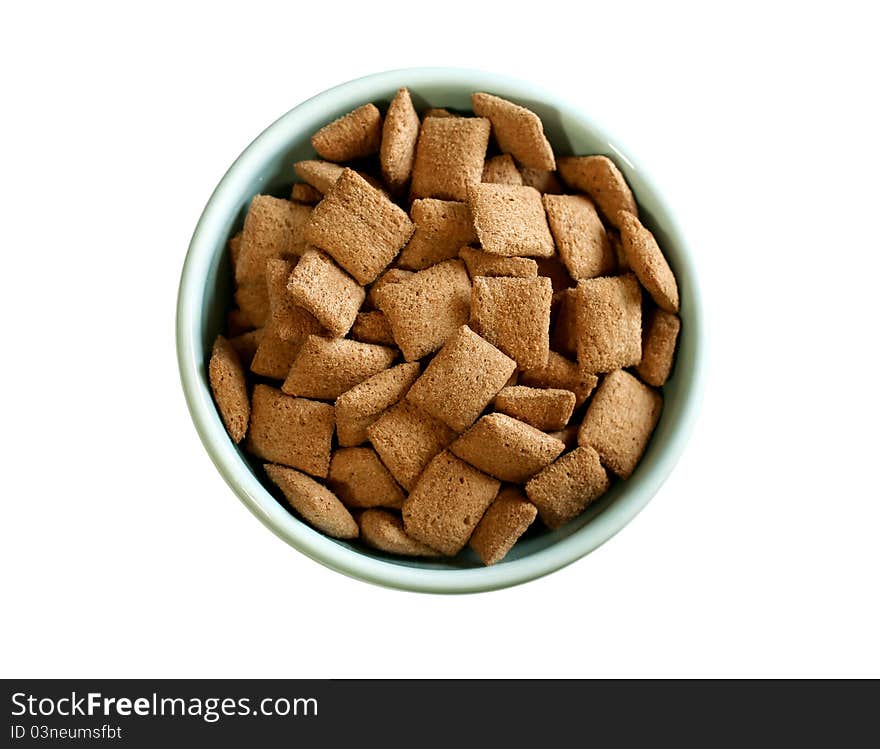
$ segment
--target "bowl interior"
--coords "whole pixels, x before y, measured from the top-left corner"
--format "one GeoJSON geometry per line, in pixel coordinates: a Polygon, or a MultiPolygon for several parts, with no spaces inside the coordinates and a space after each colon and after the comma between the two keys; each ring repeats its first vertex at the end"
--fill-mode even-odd
{"type": "Polygon", "coordinates": [[[182,378],[193,419],[215,463],[233,488],[257,516],[283,538],[316,559],[342,571],[379,583],[431,590],[472,590],[500,587],[547,573],[589,552],[617,531],[646,504],[670,471],[683,446],[698,402],[702,322],[692,263],[673,220],[646,176],[584,115],[541,89],[503,77],[474,71],[418,69],[388,72],[344,84],[305,102],[272,125],[242,154],[221,182],[210,201],[194,235],[181,283],[178,319],[178,343],[182,378]],[[258,463],[228,440],[210,396],[206,366],[214,338],[222,330],[231,295],[231,274],[226,242],[241,226],[249,201],[258,192],[287,198],[294,180],[293,162],[315,156],[308,137],[322,125],[370,100],[383,110],[400,86],[409,86],[416,108],[435,107],[470,110],[469,94],[480,89],[495,93],[530,108],[539,115],[557,155],[607,154],[619,165],[637,197],[643,222],[654,232],[679,280],[682,324],[675,370],[664,388],[664,408],[659,425],[637,470],[627,481],[616,481],[612,489],[578,518],[553,532],[533,527],[495,568],[484,568],[470,549],[451,560],[409,560],[385,555],[361,545],[325,538],[298,520],[264,476],[258,463]],[[453,583],[452,572],[469,577],[453,583]]]}

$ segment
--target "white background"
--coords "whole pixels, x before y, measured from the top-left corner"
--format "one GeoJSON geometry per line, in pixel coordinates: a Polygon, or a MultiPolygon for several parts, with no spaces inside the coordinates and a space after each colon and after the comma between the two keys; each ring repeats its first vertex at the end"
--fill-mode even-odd
{"type": "Polygon", "coordinates": [[[249,3],[229,4],[5,4],[0,20],[3,102],[0,172],[3,224],[2,480],[0,666],[3,676],[880,676],[878,429],[878,198],[877,25],[861,4],[735,6],[604,3],[249,3]],[[591,556],[549,577],[511,590],[463,597],[434,597],[379,589],[321,568],[274,537],[239,503],[213,468],[191,425],[178,381],[173,326],[177,280],[191,232],[211,191],[232,160],[266,125],[302,100],[339,82],[383,69],[420,65],[476,66],[539,81],[578,103],[622,142],[665,192],[699,257],[703,290],[711,310],[712,374],[702,416],[688,450],[662,491],[628,528],[591,556]]]}

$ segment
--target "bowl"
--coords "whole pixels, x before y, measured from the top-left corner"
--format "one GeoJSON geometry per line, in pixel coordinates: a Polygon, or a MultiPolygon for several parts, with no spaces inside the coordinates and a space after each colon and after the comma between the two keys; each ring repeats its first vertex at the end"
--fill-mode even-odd
{"type": "Polygon", "coordinates": [[[518,584],[553,572],[588,554],[616,534],[650,501],[674,467],[688,439],[699,409],[705,373],[705,324],[694,261],[668,207],[642,168],[583,111],[557,94],[530,83],[483,71],[443,68],[413,68],[379,73],[341,84],[296,106],[261,133],[230,167],[211,196],[194,231],[181,275],[176,318],[178,363],[183,390],[195,427],[214,464],[247,508],[274,533],[302,553],[332,569],[374,584],[415,591],[453,593],[488,591],[518,584]],[[232,291],[226,240],[240,228],[250,199],[259,192],[287,196],[294,178],[292,163],[314,157],[309,138],[321,126],[366,102],[387,105],[398,88],[408,86],[418,111],[428,106],[470,110],[469,94],[486,90],[536,111],[557,155],[608,154],[618,164],[635,194],[643,223],[654,232],[680,284],[682,325],[675,368],[664,389],[664,411],[640,465],[628,480],[615,482],[611,490],[576,519],[554,531],[531,529],[499,564],[485,568],[469,549],[450,561],[398,559],[358,544],[328,538],[298,519],[275,491],[260,479],[260,466],[229,439],[214,404],[208,382],[207,365],[213,340],[221,330],[232,291]]]}

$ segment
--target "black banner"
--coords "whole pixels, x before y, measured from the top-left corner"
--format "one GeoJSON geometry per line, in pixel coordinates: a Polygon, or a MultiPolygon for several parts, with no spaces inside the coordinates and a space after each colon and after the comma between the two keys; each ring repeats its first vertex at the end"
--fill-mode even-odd
{"type": "Polygon", "coordinates": [[[813,742],[826,740],[835,746],[876,744],[877,727],[871,713],[879,702],[878,682],[744,681],[617,681],[363,680],[4,680],[7,722],[3,746],[81,745],[131,747],[217,742],[259,746],[314,746],[346,740],[386,747],[449,744],[470,746],[479,740],[495,745],[536,746],[600,741],[619,746],[645,740],[695,743],[705,746],[736,740],[761,745],[771,742],[789,745],[800,736],[813,742]]]}

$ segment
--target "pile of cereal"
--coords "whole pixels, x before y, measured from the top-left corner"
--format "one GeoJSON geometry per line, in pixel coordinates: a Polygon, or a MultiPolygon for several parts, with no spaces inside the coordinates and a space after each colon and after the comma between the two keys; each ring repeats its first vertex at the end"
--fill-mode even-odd
{"type": "Polygon", "coordinates": [[[486,565],[499,562],[537,518],[552,530],[578,516],[617,479],[629,478],[642,456],[662,411],[660,388],[670,374],[680,325],[677,283],[653,235],[640,222],[633,194],[612,160],[600,155],[556,158],[538,117],[526,108],[484,92],[472,95],[473,117],[433,108],[418,116],[407,89],[399,89],[384,116],[369,103],[323,127],[311,139],[318,158],[297,163],[290,200],[261,194],[252,199],[242,230],[228,242],[235,280],[235,306],[228,314],[228,337],[217,336],[209,366],[210,385],[231,438],[263,463],[266,475],[304,521],[333,538],[354,539],[391,555],[455,556],[468,544],[486,565]]]}

